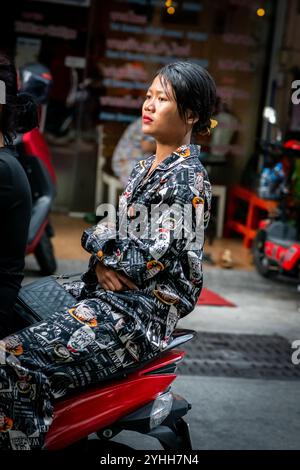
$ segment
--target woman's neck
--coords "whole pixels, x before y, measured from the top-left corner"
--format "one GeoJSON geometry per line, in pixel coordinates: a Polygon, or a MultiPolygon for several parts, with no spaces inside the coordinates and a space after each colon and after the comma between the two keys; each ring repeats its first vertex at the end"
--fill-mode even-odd
{"type": "Polygon", "coordinates": [[[0,131],[0,148],[3,147],[4,147],[4,138],[2,133],[0,131]]]}
{"type": "Polygon", "coordinates": [[[176,142],[172,144],[168,144],[162,143],[157,141],[156,153],[156,157],[155,160],[158,164],[160,163],[168,156],[178,148],[184,145],[189,145],[190,143],[190,137],[186,136],[184,139],[176,143],[176,142]]]}

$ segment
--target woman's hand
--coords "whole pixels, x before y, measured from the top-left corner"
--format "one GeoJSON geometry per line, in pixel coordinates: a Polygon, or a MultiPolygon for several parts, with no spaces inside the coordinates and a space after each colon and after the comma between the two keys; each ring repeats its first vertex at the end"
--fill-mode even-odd
{"type": "Polygon", "coordinates": [[[117,291],[121,291],[130,289],[134,290],[138,290],[138,287],[124,274],[118,272],[111,268],[107,267],[99,261],[96,265],[95,270],[99,284],[106,290],[117,291]]]}

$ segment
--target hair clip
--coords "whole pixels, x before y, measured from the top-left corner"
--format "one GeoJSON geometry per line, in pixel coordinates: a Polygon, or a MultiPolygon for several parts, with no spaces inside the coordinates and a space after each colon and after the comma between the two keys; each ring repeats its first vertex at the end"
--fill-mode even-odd
{"type": "Polygon", "coordinates": [[[210,128],[213,129],[217,127],[218,125],[218,121],[214,119],[211,119],[210,122],[210,128]]]}

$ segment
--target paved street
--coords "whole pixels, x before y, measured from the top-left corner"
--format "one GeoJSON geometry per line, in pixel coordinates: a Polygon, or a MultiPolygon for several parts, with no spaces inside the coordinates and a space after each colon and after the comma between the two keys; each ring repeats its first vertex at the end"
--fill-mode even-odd
{"type": "MultiPolygon", "coordinates": [[[[224,344],[217,358],[211,361],[211,369],[206,365],[207,374],[201,375],[201,369],[186,374],[184,366],[173,387],[174,391],[184,396],[193,406],[188,415],[194,448],[199,449],[300,449],[300,388],[299,371],[294,370],[294,377],[284,377],[284,368],[276,371],[275,356],[268,361],[268,356],[262,359],[259,349],[257,358],[258,367],[270,368],[265,378],[248,378],[249,371],[245,365],[245,354],[236,350],[234,356],[230,345],[224,344]],[[238,376],[234,377],[222,371],[232,370],[233,365],[237,370],[238,376]]],[[[288,349],[292,341],[300,338],[300,297],[294,286],[264,280],[253,271],[228,271],[207,267],[205,271],[205,286],[230,300],[236,304],[236,308],[214,307],[198,307],[187,317],[180,322],[180,326],[193,329],[199,332],[199,336],[194,339],[195,347],[187,349],[192,356],[203,335],[215,334],[216,338],[235,338],[242,344],[250,335],[257,348],[263,349],[255,339],[259,336],[268,343],[277,342],[287,348],[286,364],[288,360],[288,349]]],[[[124,433],[114,439],[141,449],[157,449],[161,446],[151,439],[129,433],[124,433]]],[[[87,265],[81,261],[59,261],[59,272],[81,272],[87,265]]],[[[30,257],[27,262],[27,272],[25,283],[35,279],[36,264],[30,257]]],[[[249,365],[253,361],[249,352],[249,365]]],[[[205,358],[198,363],[207,363],[205,358]]],[[[287,364],[291,368],[300,367],[287,364]]]]}
{"type": "MultiPolygon", "coordinates": [[[[185,397],[193,405],[187,420],[190,425],[192,440],[194,449],[201,450],[287,450],[300,449],[300,408],[299,404],[300,390],[300,381],[272,381],[215,377],[178,376],[172,390],[185,397]]],[[[132,445],[138,449],[160,449],[159,444],[151,438],[146,438],[136,433],[128,433],[119,436],[114,440],[132,445]]]]}

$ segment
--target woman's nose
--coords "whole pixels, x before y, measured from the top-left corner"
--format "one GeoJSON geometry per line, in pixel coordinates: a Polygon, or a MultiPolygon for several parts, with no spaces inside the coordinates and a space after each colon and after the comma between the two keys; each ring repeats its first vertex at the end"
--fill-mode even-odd
{"type": "Polygon", "coordinates": [[[155,104],[153,98],[152,100],[148,100],[145,104],[144,109],[153,112],[155,108],[155,104]]]}

